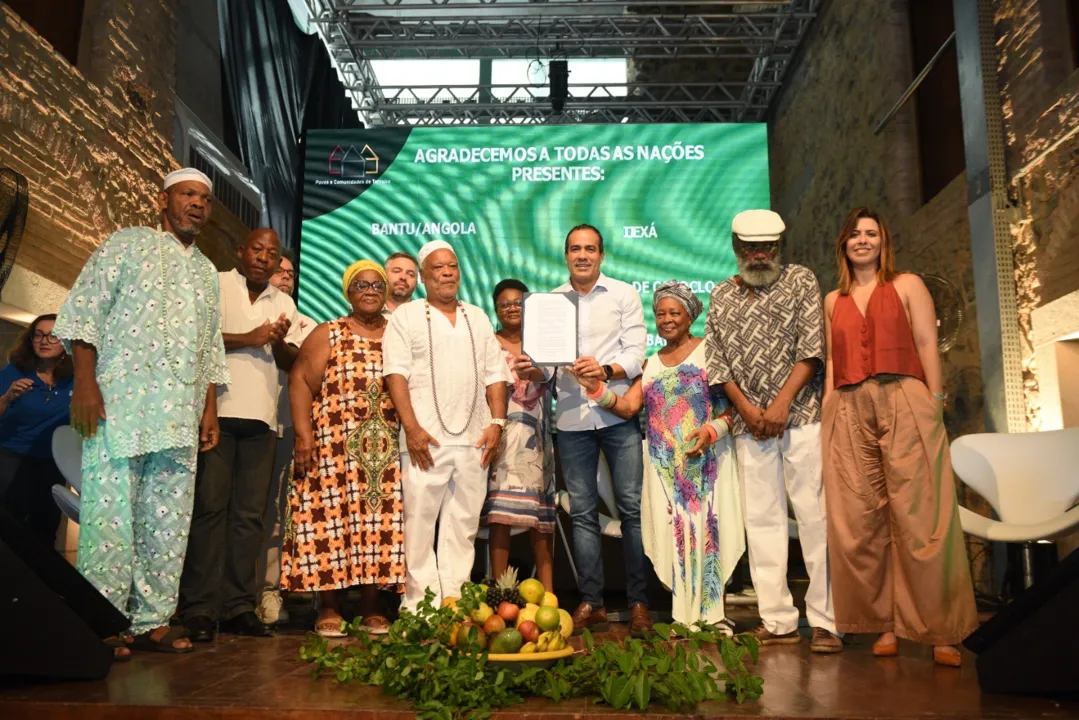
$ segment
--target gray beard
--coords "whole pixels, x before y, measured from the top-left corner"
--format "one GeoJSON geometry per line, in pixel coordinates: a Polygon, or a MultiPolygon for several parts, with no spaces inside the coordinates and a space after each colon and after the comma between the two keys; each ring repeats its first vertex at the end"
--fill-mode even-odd
{"type": "Polygon", "coordinates": [[[778,280],[782,270],[782,266],[777,258],[769,262],[766,268],[750,268],[745,261],[739,258],[738,263],[739,274],[745,284],[754,287],[762,288],[770,286],[778,280]]]}

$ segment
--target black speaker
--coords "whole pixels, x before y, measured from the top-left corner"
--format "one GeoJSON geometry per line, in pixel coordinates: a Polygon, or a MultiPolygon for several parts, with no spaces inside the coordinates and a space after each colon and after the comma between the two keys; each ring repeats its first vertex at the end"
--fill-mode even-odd
{"type": "Polygon", "coordinates": [[[1011,603],[964,641],[964,646],[978,654],[976,664],[980,687],[985,691],[1016,694],[1061,695],[1079,694],[1079,550],[1063,560],[1051,573],[1038,580],[1011,603]]]}
{"type": "Polygon", "coordinates": [[[129,627],[129,621],[74,568],[60,555],[44,543],[0,505],[0,670],[0,676],[80,680],[100,680],[108,674],[113,658],[112,648],[101,642],[104,638],[115,635],[129,627]]]}

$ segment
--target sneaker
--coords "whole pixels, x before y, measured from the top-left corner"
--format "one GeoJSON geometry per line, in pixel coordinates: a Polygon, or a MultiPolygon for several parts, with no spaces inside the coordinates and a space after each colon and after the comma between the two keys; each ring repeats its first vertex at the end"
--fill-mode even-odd
{"type": "Polygon", "coordinates": [[[750,606],[757,605],[758,600],[755,591],[751,586],[746,586],[740,593],[727,595],[724,601],[726,605],[735,606],[750,606]]]}
{"type": "Polygon", "coordinates": [[[749,633],[757,639],[759,646],[794,644],[800,643],[801,637],[797,630],[784,634],[778,635],[770,632],[763,623],[749,633]]]}
{"type": "Polygon", "coordinates": [[[262,595],[256,611],[259,620],[267,625],[273,625],[278,623],[287,621],[287,613],[283,607],[283,599],[278,591],[265,591],[262,595]]]}

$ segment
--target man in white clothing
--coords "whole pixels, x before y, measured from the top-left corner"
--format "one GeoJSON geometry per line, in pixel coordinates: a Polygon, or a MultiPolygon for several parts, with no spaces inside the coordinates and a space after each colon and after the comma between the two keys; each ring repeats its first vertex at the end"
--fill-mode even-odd
{"type": "MultiPolygon", "coordinates": [[[[270,488],[264,519],[264,550],[260,555],[258,576],[264,584],[256,613],[261,622],[270,625],[288,621],[280,591],[282,531],[285,508],[292,479],[288,475],[292,460],[294,435],[288,392],[288,373],[278,368],[280,388],[277,416],[277,442],[270,488]]],[[[295,265],[291,249],[283,249],[277,270],[270,279],[270,283],[285,295],[292,297],[295,286],[295,265]]],[[[299,347],[319,323],[297,311],[296,318],[297,326],[288,339],[299,347]]]]}
{"type": "Polygon", "coordinates": [[[474,543],[487,490],[487,468],[498,452],[507,406],[506,385],[510,375],[489,319],[479,307],[459,301],[460,272],[456,255],[448,242],[432,240],[421,249],[418,257],[427,299],[409,302],[395,309],[385,332],[383,372],[390,395],[401,421],[402,483],[404,497],[406,592],[401,608],[414,612],[428,589],[434,591],[436,608],[446,597],[459,597],[461,585],[468,579],[474,560],[474,543]],[[439,524],[438,548],[434,549],[435,522],[439,524]]]}
{"type": "Polygon", "coordinates": [[[779,262],[779,241],[785,227],[779,215],[769,210],[747,210],[733,218],[732,233],[739,274],[717,285],[711,295],[705,331],[707,370],[711,383],[720,385],[737,412],[731,417],[742,492],[751,573],[762,623],[753,633],[762,645],[799,644],[798,617],[787,582],[788,528],[787,497],[789,493],[798,525],[800,543],[810,581],[806,597],[806,616],[812,628],[811,651],[830,654],[843,649],[836,631],[830,587],[820,441],[821,384],[825,352],[821,296],[816,278],[808,268],[779,262]]]}

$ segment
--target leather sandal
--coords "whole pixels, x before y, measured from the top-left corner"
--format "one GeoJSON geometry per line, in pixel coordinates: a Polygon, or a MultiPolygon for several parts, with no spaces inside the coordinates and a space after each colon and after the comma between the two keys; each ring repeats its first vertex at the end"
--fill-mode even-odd
{"type": "Polygon", "coordinates": [[[154,630],[135,636],[131,648],[142,651],[159,652],[169,654],[186,654],[194,651],[194,647],[177,647],[173,644],[179,640],[188,638],[187,630],[180,626],[172,626],[162,637],[156,640],[153,637],[154,630]]]}
{"type": "Polygon", "coordinates": [[[388,634],[390,626],[388,619],[381,615],[372,615],[364,618],[362,625],[371,635],[383,635],[388,634]]]}
{"type": "Polygon", "coordinates": [[[341,616],[324,618],[317,620],[315,626],[315,630],[317,634],[324,638],[343,638],[348,636],[343,630],[344,620],[341,616]]]}

